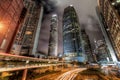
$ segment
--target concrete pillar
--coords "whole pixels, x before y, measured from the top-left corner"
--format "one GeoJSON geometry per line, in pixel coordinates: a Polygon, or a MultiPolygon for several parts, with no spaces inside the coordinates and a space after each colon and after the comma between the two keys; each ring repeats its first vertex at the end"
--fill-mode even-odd
{"type": "Polygon", "coordinates": [[[27,70],[26,68],[23,72],[22,80],[26,80],[27,74],[27,70]]]}

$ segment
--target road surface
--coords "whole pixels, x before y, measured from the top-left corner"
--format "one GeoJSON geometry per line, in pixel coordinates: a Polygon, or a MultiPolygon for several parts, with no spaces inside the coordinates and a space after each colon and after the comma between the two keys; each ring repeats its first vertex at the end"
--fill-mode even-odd
{"type": "Polygon", "coordinates": [[[75,69],[67,72],[61,75],[56,79],[54,80],[74,80],[74,79],[77,75],[78,73],[86,69],[87,68],[77,68],[79,69],[75,69]]]}

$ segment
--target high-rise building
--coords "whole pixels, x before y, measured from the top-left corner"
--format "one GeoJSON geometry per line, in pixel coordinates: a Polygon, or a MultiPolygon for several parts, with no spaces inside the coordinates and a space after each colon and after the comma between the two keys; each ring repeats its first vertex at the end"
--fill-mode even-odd
{"type": "Polygon", "coordinates": [[[72,5],[68,6],[68,7],[64,9],[63,20],[63,47],[65,60],[70,61],[75,61],[84,62],[85,57],[84,59],[83,48],[81,42],[81,33],[80,26],[77,14],[73,6],[72,5]]]}
{"type": "Polygon", "coordinates": [[[21,28],[20,28],[16,37],[16,41],[15,39],[13,47],[11,51],[11,52],[15,54],[28,56],[32,55],[37,57],[41,54],[38,53],[38,45],[40,32],[42,19],[43,12],[43,8],[42,5],[36,5],[35,1],[29,0],[24,0],[24,4],[27,10],[27,13],[24,20],[23,24],[21,26],[21,28]]]}
{"type": "Polygon", "coordinates": [[[0,52],[9,52],[12,46],[12,44],[16,35],[17,32],[19,28],[19,24],[20,25],[22,21],[22,17],[24,16],[21,16],[25,14],[22,13],[24,7],[23,2],[23,0],[0,0],[0,52]]]}
{"type": "MultiPolygon", "coordinates": [[[[98,0],[98,7],[99,11],[102,15],[103,16],[104,24],[106,24],[105,28],[112,43],[113,48],[114,46],[114,51],[115,51],[118,58],[120,61],[120,6],[119,8],[120,4],[120,0],[98,0]]],[[[116,59],[115,54],[111,54],[113,61],[118,61],[113,59],[116,59]]]]}
{"type": "Polygon", "coordinates": [[[98,15],[101,27],[100,25],[100,27],[102,31],[104,38],[105,43],[109,51],[109,53],[111,56],[111,60],[109,61],[113,62],[117,62],[118,61],[117,58],[114,48],[112,44],[112,41],[110,40],[110,36],[108,32],[108,29],[106,29],[106,25],[107,26],[104,20],[104,18],[102,14],[100,12],[98,8],[99,7],[96,7],[96,11],[98,15]]]}
{"type": "Polygon", "coordinates": [[[95,52],[97,61],[101,63],[108,62],[112,61],[112,59],[109,51],[105,42],[106,41],[100,40],[96,41],[95,42],[95,52]]]}
{"type": "Polygon", "coordinates": [[[58,56],[58,17],[55,13],[54,15],[52,15],[51,23],[50,27],[51,25],[50,36],[49,41],[49,45],[48,56],[53,56],[54,57],[58,56]]]}
{"type": "Polygon", "coordinates": [[[90,42],[89,37],[85,31],[85,29],[82,29],[81,32],[83,44],[85,53],[87,57],[87,61],[90,62],[94,62],[95,61],[93,56],[90,42]]]}

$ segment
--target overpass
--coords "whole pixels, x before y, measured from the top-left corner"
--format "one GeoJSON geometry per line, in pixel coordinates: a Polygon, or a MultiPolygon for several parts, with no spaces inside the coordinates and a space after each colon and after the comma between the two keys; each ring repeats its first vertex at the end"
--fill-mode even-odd
{"type": "Polygon", "coordinates": [[[28,57],[16,55],[14,55],[6,53],[0,53],[0,72],[12,71],[23,70],[24,70],[23,73],[23,75],[22,80],[26,80],[27,70],[27,69],[38,68],[43,67],[47,67],[56,66],[56,67],[60,65],[63,65],[64,64],[63,61],[59,61],[58,59],[44,59],[38,58],[28,57]]]}

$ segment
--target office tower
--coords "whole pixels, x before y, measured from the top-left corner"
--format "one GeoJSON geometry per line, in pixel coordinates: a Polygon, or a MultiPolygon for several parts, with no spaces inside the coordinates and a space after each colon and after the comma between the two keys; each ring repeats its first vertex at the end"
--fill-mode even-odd
{"type": "Polygon", "coordinates": [[[89,37],[85,31],[85,29],[82,29],[81,32],[81,34],[83,42],[84,50],[87,57],[87,61],[89,62],[93,62],[94,61],[94,57],[93,56],[90,42],[89,37]]]}
{"type": "Polygon", "coordinates": [[[23,0],[0,0],[0,52],[9,52],[11,48],[13,42],[16,35],[16,33],[18,30],[19,28],[20,23],[21,25],[23,14],[22,12],[24,7],[23,2],[23,0]]]}
{"type": "Polygon", "coordinates": [[[97,60],[97,61],[101,63],[108,62],[112,61],[111,56],[108,49],[106,44],[105,41],[101,40],[97,40],[99,41],[95,41],[95,52],[97,60]]]}
{"type": "Polygon", "coordinates": [[[98,9],[103,18],[102,20],[103,20],[105,26],[105,30],[106,30],[109,37],[111,41],[113,48],[114,46],[114,51],[117,53],[115,54],[112,52],[111,54],[113,61],[117,61],[116,54],[118,58],[120,61],[120,6],[119,8],[120,4],[120,0],[98,0],[98,9]]]}
{"type": "Polygon", "coordinates": [[[50,32],[49,45],[48,56],[57,57],[58,55],[58,17],[55,13],[54,15],[52,15],[51,23],[50,28],[51,26],[50,32]]]}
{"type": "Polygon", "coordinates": [[[83,52],[83,48],[81,42],[81,35],[80,31],[81,33],[80,28],[80,26],[77,14],[73,6],[72,5],[68,6],[68,7],[64,9],[63,20],[63,44],[64,50],[63,48],[64,52],[64,56],[67,61],[77,61],[84,62],[84,54],[81,52],[83,52]]]}
{"type": "Polygon", "coordinates": [[[13,47],[11,51],[14,55],[15,54],[27,56],[32,56],[30,55],[38,57],[39,56],[38,49],[37,51],[39,37],[40,33],[41,23],[42,19],[43,9],[42,5],[36,5],[35,1],[29,0],[24,0],[24,4],[27,10],[27,13],[24,20],[23,24],[21,26],[21,30],[20,28],[16,37],[16,39],[14,43],[13,47]]]}

